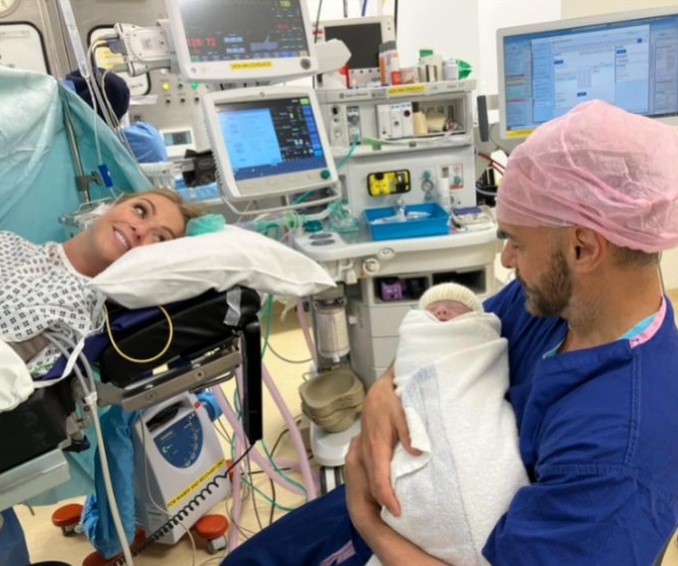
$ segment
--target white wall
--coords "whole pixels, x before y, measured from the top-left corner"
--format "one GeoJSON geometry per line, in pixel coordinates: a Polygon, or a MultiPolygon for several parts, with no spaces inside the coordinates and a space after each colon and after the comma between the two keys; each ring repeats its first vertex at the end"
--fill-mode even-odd
{"type": "MultiPolygon", "coordinates": [[[[598,14],[650,8],[664,6],[678,6],[676,0],[562,0],[562,18],[580,17],[598,14]]],[[[668,251],[663,254],[661,265],[665,285],[667,289],[678,289],[678,248],[668,251]]]]}
{"type": "Polygon", "coordinates": [[[581,17],[591,15],[617,12],[633,10],[641,10],[647,8],[666,6],[678,6],[677,0],[562,0],[562,18],[568,18],[581,17]]]}
{"type": "MultiPolygon", "coordinates": [[[[398,0],[398,47],[401,66],[405,67],[417,64],[419,49],[433,49],[435,53],[465,60],[473,66],[472,77],[476,79],[479,93],[494,94],[497,90],[496,43],[496,30],[502,27],[560,19],[561,0],[398,0]]],[[[324,0],[320,20],[343,19],[344,0],[324,0]]],[[[382,13],[393,15],[395,0],[368,0],[366,15],[373,16],[382,13]]],[[[346,0],[349,17],[359,17],[362,0],[346,0]]],[[[315,21],[319,0],[307,0],[311,18],[315,21]]]]}
{"type": "Polygon", "coordinates": [[[520,1],[502,0],[479,0],[478,4],[479,16],[479,25],[480,56],[479,62],[480,74],[478,89],[480,94],[496,94],[498,87],[496,30],[505,27],[558,20],[561,16],[561,0],[524,0],[520,1]]]}

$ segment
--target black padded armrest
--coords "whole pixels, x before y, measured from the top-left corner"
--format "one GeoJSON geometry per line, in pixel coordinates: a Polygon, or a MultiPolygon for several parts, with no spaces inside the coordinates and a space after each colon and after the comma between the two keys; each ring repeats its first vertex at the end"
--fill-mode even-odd
{"type": "Polygon", "coordinates": [[[72,395],[71,382],[72,376],[50,387],[37,389],[31,394],[29,398],[11,411],[0,413],[0,428],[3,432],[0,436],[0,473],[57,448],[68,438],[66,423],[67,417],[76,409],[72,395]]]}
{"type": "MultiPolygon", "coordinates": [[[[99,367],[102,381],[124,387],[132,382],[141,374],[177,358],[192,359],[213,348],[227,346],[237,340],[237,333],[249,323],[256,320],[260,306],[260,296],[253,290],[242,287],[223,293],[211,291],[191,300],[166,306],[172,320],[173,336],[169,349],[158,359],[147,363],[138,363],[127,360],[111,346],[105,349],[99,359],[99,367]],[[236,309],[227,302],[227,295],[236,292],[238,296],[236,309]]],[[[166,346],[169,335],[169,327],[166,319],[159,309],[157,315],[152,321],[126,331],[114,332],[115,341],[119,349],[129,357],[137,359],[152,358],[166,346]]],[[[112,324],[120,317],[130,312],[126,309],[116,308],[108,311],[112,324]]]]}

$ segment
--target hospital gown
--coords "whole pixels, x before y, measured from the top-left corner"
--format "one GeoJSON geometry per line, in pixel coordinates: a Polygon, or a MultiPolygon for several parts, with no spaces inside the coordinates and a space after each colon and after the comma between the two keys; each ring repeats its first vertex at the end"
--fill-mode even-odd
{"type": "MultiPolygon", "coordinates": [[[[65,254],[62,245],[53,242],[40,245],[33,244],[15,234],[8,232],[0,232],[0,330],[0,338],[8,342],[20,342],[32,339],[48,329],[65,337],[71,342],[75,343],[100,325],[102,320],[100,295],[86,285],[88,278],[76,272],[65,254]]],[[[28,365],[33,375],[39,375],[46,372],[60,355],[55,346],[48,346],[29,361],[28,365]]]]}

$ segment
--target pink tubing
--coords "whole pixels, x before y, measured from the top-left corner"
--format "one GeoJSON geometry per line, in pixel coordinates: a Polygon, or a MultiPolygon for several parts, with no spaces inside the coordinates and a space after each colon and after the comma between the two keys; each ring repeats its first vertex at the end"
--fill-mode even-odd
{"type": "MultiPolygon", "coordinates": [[[[317,491],[303,441],[295,422],[265,366],[262,366],[263,381],[271,394],[282,415],[299,456],[298,466],[303,477],[306,493],[295,485],[290,483],[276,471],[266,456],[261,454],[255,447],[250,450],[249,457],[274,481],[282,487],[294,493],[307,496],[308,501],[317,497],[317,491]]],[[[248,441],[243,431],[241,423],[220,387],[213,387],[213,391],[224,416],[231,426],[235,435],[235,447],[234,462],[244,453],[248,441]]],[[[233,470],[232,490],[234,501],[231,515],[232,521],[239,524],[242,511],[242,501],[240,497],[241,477],[242,472],[239,466],[235,466],[233,470]]],[[[238,530],[234,528],[229,531],[228,547],[232,551],[238,544],[238,530]]],[[[238,381],[241,385],[241,373],[238,369],[238,381]]]]}
{"type": "Polygon", "coordinates": [[[309,501],[317,497],[316,487],[306,453],[306,448],[299,430],[293,417],[290,412],[265,365],[262,364],[262,372],[264,383],[268,389],[282,416],[287,426],[289,433],[299,457],[299,466],[304,482],[307,497],[309,501]]]}

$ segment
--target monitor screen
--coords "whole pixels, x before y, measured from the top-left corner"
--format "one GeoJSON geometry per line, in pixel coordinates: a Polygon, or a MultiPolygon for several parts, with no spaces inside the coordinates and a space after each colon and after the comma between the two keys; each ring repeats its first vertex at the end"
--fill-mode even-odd
{"type": "Polygon", "coordinates": [[[562,115],[581,102],[594,99],[604,100],[631,112],[655,118],[678,118],[678,11],[673,14],[656,15],[622,20],[623,15],[609,16],[610,21],[576,21],[551,22],[542,26],[526,26],[518,32],[511,29],[499,30],[500,103],[502,136],[508,138],[524,137],[540,124],[562,115]]]}
{"type": "Polygon", "coordinates": [[[180,10],[182,15],[191,62],[244,60],[299,57],[308,55],[308,46],[302,13],[298,0],[180,0],[180,10]]]}
{"type": "Polygon", "coordinates": [[[327,164],[324,151],[320,141],[318,126],[312,111],[308,97],[296,97],[292,98],[217,105],[217,112],[231,167],[236,181],[326,168],[327,164]]]}
{"type": "Polygon", "coordinates": [[[358,69],[379,67],[379,46],[382,42],[381,35],[381,24],[377,23],[348,26],[325,26],[324,36],[326,41],[333,39],[341,40],[347,47],[351,53],[351,56],[347,63],[349,69],[358,69]]]}
{"type": "Polygon", "coordinates": [[[317,99],[311,87],[260,87],[245,89],[235,89],[210,93],[202,99],[207,128],[225,196],[231,200],[276,196],[321,189],[337,182],[337,176],[331,151],[321,119],[317,99]]]}
{"type": "Polygon", "coordinates": [[[226,81],[258,78],[267,79],[311,72],[316,68],[315,53],[311,40],[310,29],[305,1],[299,0],[166,0],[170,24],[174,40],[178,62],[183,74],[190,79],[226,81]]]}
{"type": "Polygon", "coordinates": [[[347,63],[348,68],[353,70],[379,68],[379,44],[389,41],[395,41],[395,26],[393,17],[388,15],[373,17],[349,18],[338,20],[326,20],[318,23],[317,36],[324,41],[329,41],[334,39],[342,41],[350,51],[351,56],[347,63]]]}

